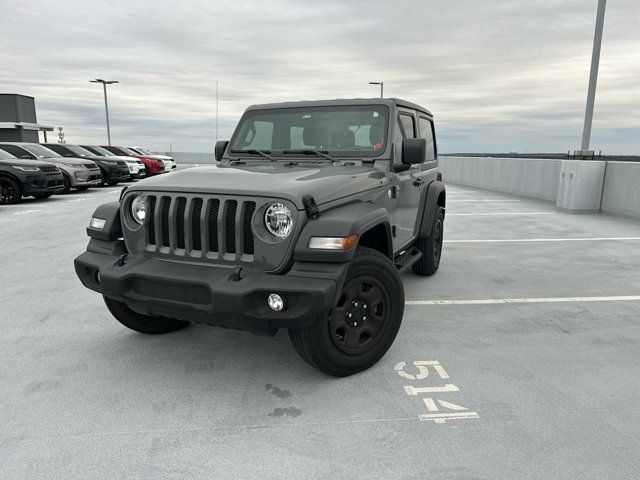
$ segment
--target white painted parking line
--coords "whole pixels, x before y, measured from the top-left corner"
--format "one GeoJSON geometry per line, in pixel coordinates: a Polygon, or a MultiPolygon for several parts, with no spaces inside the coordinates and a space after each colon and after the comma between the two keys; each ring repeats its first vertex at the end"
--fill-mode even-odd
{"type": "Polygon", "coordinates": [[[640,295],[632,295],[630,296],[602,296],[580,297],[544,297],[522,298],[484,299],[454,300],[416,300],[406,301],[404,305],[411,306],[453,305],[483,305],[506,304],[554,303],[571,303],[594,302],[609,302],[632,301],[640,301],[640,295]]]}
{"type": "Polygon", "coordinates": [[[86,200],[90,197],[78,197],[76,198],[75,198],[65,201],[65,203],[78,203],[86,200]]]}
{"type": "Polygon", "coordinates": [[[447,213],[446,215],[447,217],[454,216],[513,216],[546,215],[555,215],[557,212],[478,212],[476,213],[447,213]]]}
{"type": "Polygon", "coordinates": [[[520,200],[516,199],[490,199],[482,198],[480,199],[464,199],[458,200],[454,199],[447,202],[447,204],[452,203],[466,203],[489,202],[520,202],[520,200]]]}
{"type": "Polygon", "coordinates": [[[444,240],[444,243],[453,244],[485,243],[525,243],[548,242],[569,242],[592,241],[635,241],[640,240],[640,237],[632,236],[634,237],[585,237],[563,238],[536,238],[514,239],[474,239],[452,240],[444,240]]]}
{"type": "Polygon", "coordinates": [[[31,213],[38,212],[42,211],[42,209],[28,209],[30,210],[25,210],[17,212],[12,212],[13,215],[22,215],[31,213]]]}

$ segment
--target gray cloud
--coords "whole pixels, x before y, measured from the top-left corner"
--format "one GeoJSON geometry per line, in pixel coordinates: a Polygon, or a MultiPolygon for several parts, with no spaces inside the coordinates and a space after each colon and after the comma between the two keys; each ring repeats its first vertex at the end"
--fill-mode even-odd
{"type": "MultiPolygon", "coordinates": [[[[378,90],[366,83],[383,79],[387,95],[406,98],[429,108],[436,114],[441,151],[563,151],[579,147],[595,18],[596,0],[482,1],[348,1],[328,2],[272,1],[268,2],[72,1],[18,3],[0,0],[2,41],[0,79],[1,90],[35,96],[40,122],[63,126],[69,142],[104,142],[104,114],[100,87],[87,81],[96,77],[121,80],[109,90],[114,142],[126,144],[141,144],[160,149],[211,151],[215,138],[215,81],[220,81],[220,138],[228,138],[246,105],[254,103],[320,98],[376,96],[378,90]]],[[[640,44],[637,29],[640,13],[636,0],[615,0],[608,4],[592,146],[609,153],[638,153],[640,146],[640,44]]]]}

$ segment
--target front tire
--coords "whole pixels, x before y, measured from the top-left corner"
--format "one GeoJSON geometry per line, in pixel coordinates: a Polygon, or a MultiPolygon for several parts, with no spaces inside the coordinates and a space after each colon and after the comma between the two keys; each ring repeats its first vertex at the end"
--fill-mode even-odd
{"type": "Polygon", "coordinates": [[[412,265],[412,270],[417,274],[423,276],[431,276],[438,270],[442,252],[444,219],[444,210],[439,206],[434,216],[430,237],[424,238],[419,238],[415,245],[422,254],[422,258],[412,265]]]}
{"type": "Polygon", "coordinates": [[[386,256],[375,250],[359,246],[352,261],[337,303],[328,315],[322,315],[307,327],[300,329],[290,329],[289,333],[292,344],[299,355],[312,366],[327,374],[338,377],[347,376],[368,369],[380,360],[392,345],[401,324],[404,308],[404,295],[403,284],[396,268],[386,256]]]}
{"type": "Polygon", "coordinates": [[[0,204],[14,204],[19,202],[22,197],[22,193],[20,187],[17,182],[10,178],[4,177],[0,177],[0,204]]]}
{"type": "Polygon", "coordinates": [[[183,328],[189,325],[189,322],[162,317],[158,317],[143,315],[133,311],[126,304],[107,297],[103,297],[106,305],[111,314],[122,324],[128,328],[146,334],[160,334],[172,332],[183,328]]]}
{"type": "Polygon", "coordinates": [[[67,175],[63,174],[63,190],[59,193],[65,194],[69,193],[71,189],[71,182],[67,175]]]}

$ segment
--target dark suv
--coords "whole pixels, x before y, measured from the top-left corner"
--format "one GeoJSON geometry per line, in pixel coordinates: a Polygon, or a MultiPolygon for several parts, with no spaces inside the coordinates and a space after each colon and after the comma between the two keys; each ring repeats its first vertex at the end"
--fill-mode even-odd
{"type": "Polygon", "coordinates": [[[18,203],[23,196],[32,196],[39,199],[47,198],[56,193],[60,193],[64,187],[62,174],[56,166],[49,163],[18,159],[0,148],[0,204],[9,204],[18,203]]]}
{"type": "Polygon", "coordinates": [[[400,327],[404,308],[404,291],[400,272],[410,268],[419,275],[434,275],[440,264],[446,195],[438,165],[433,119],[429,110],[400,99],[356,99],[260,105],[248,107],[229,142],[218,142],[214,153],[219,165],[181,170],[171,175],[148,179],[125,190],[119,201],[98,206],[87,230],[90,238],[88,249],[75,260],[76,273],[85,286],[102,294],[110,312],[125,326],[143,333],[163,333],[183,328],[191,322],[235,328],[272,336],[280,328],[287,328],[293,345],[304,360],[329,375],[344,376],[366,369],[376,363],[389,349],[400,327]]]}
{"type": "Polygon", "coordinates": [[[70,158],[77,158],[86,159],[96,163],[99,168],[102,181],[103,184],[111,185],[115,185],[120,182],[128,180],[130,177],[129,167],[125,161],[117,159],[111,159],[99,156],[79,146],[75,145],[51,143],[48,143],[43,145],[63,157],[70,158]]]}

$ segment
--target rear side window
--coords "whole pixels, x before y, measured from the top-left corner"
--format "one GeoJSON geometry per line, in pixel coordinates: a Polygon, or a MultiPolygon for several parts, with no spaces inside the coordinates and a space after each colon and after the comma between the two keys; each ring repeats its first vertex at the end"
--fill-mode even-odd
{"type": "Polygon", "coordinates": [[[419,127],[420,137],[426,139],[426,152],[425,161],[431,161],[435,160],[435,146],[433,124],[430,120],[424,117],[419,117],[418,121],[419,127]]]}

